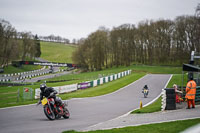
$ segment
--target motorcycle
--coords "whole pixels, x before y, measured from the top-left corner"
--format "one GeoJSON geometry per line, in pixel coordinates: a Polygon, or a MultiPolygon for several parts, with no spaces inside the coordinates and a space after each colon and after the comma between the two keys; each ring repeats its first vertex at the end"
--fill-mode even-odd
{"type": "Polygon", "coordinates": [[[53,120],[61,118],[61,116],[66,119],[68,119],[70,116],[70,114],[67,108],[67,104],[65,102],[61,105],[56,105],[54,99],[52,98],[45,98],[47,97],[43,98],[43,100],[41,100],[42,106],[43,104],[44,112],[46,116],[49,120],[53,120]]]}
{"type": "Polygon", "coordinates": [[[148,92],[150,90],[146,89],[145,89],[141,92],[144,94],[144,98],[147,98],[148,92]]]}

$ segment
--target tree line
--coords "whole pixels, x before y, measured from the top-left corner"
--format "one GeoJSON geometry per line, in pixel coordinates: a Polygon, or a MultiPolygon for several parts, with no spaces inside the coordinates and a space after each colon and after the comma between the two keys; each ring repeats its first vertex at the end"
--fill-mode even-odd
{"type": "Polygon", "coordinates": [[[42,41],[54,42],[61,43],[69,44],[70,42],[70,40],[66,38],[59,36],[57,36],[52,34],[48,36],[39,36],[39,39],[42,41]]]}
{"type": "MultiPolygon", "coordinates": [[[[125,24],[115,27],[111,30],[101,27],[96,31],[92,33],[85,39],[79,41],[79,46],[77,50],[73,53],[73,61],[78,64],[82,67],[88,70],[99,70],[110,67],[115,66],[128,66],[132,63],[137,63],[153,65],[182,65],[182,63],[188,63],[190,58],[191,52],[192,51],[200,52],[200,21],[199,12],[196,12],[197,16],[180,16],[173,20],[167,20],[161,19],[156,21],[150,20],[142,21],[136,26],[133,24],[125,24]]],[[[199,11],[198,7],[196,11],[199,11]]]]}
{"type": "Polygon", "coordinates": [[[32,35],[32,33],[30,32],[17,32],[17,31],[8,21],[1,19],[0,20],[0,47],[1,45],[0,54],[0,67],[3,67],[8,66],[9,63],[14,60],[19,60],[32,59],[36,57],[40,57],[41,53],[40,47],[40,43],[39,39],[37,35],[32,35]]]}

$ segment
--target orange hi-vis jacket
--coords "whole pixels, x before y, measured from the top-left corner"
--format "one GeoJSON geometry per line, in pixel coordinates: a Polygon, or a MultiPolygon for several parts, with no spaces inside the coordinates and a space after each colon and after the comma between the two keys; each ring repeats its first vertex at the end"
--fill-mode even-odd
{"type": "Polygon", "coordinates": [[[190,80],[187,84],[186,89],[186,93],[185,98],[190,99],[195,99],[196,91],[196,82],[194,80],[190,80]]]}

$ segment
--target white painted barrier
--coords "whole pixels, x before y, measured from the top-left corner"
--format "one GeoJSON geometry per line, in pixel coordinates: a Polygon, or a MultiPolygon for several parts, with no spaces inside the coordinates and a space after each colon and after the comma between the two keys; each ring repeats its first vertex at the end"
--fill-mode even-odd
{"type": "Polygon", "coordinates": [[[113,75],[110,76],[110,81],[114,80],[113,79],[113,75]]]}
{"type": "Polygon", "coordinates": [[[93,85],[94,87],[97,86],[97,80],[94,80],[93,85]]]}
{"type": "MultiPolygon", "coordinates": [[[[75,91],[78,89],[77,84],[71,84],[73,85],[69,85],[61,86],[53,87],[59,94],[66,93],[70,92],[75,91]]],[[[40,96],[40,92],[41,92],[39,88],[35,89],[35,99],[38,99],[40,96]]]]}
{"type": "Polygon", "coordinates": [[[118,78],[121,78],[121,73],[118,73],[118,78]]]}
{"type": "Polygon", "coordinates": [[[162,89],[162,100],[161,105],[162,103],[161,108],[161,110],[164,111],[166,107],[166,90],[164,89],[162,89]]]}
{"type": "Polygon", "coordinates": [[[117,74],[113,75],[115,76],[115,81],[117,78],[117,74]]]}
{"type": "Polygon", "coordinates": [[[109,82],[108,81],[108,77],[105,77],[105,83],[109,82]]]}
{"type": "Polygon", "coordinates": [[[100,84],[103,84],[103,78],[100,78],[100,84]]]}

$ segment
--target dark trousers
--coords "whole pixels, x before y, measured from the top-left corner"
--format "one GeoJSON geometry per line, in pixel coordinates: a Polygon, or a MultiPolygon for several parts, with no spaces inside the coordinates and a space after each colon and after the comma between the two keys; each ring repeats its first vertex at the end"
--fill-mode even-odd
{"type": "Polygon", "coordinates": [[[195,108],[195,100],[193,99],[187,99],[188,108],[190,108],[190,107],[192,103],[192,107],[195,108]]]}

